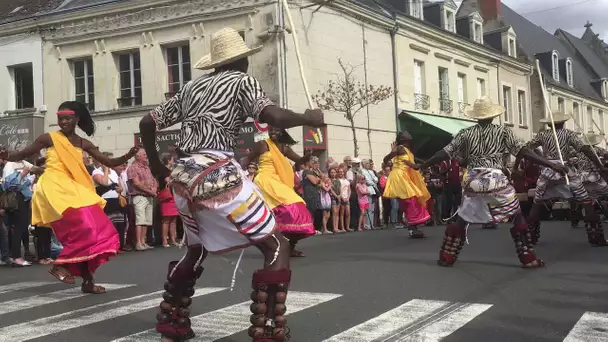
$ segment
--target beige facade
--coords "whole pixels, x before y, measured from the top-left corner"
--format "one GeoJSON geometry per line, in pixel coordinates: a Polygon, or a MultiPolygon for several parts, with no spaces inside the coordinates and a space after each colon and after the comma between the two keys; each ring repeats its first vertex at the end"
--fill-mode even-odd
{"type": "MultiPolygon", "coordinates": [[[[79,13],[79,17],[72,17],[50,24],[59,28],[46,37],[43,50],[45,95],[50,113],[64,100],[79,100],[89,104],[98,127],[94,140],[101,150],[124,154],[134,143],[134,134],[139,132],[138,124],[141,117],[162,102],[188,80],[199,76],[202,72],[191,67],[208,52],[211,33],[227,26],[242,31],[249,44],[267,44],[261,53],[252,58],[251,70],[260,80],[271,97],[277,99],[276,73],[267,71],[266,65],[276,65],[276,46],[267,40],[260,40],[256,35],[266,29],[265,16],[274,13],[274,5],[266,6],[258,1],[242,1],[236,10],[236,4],[217,1],[215,6],[196,6],[191,3],[165,1],[139,8],[119,6],[104,6],[103,10],[95,10],[79,13]],[[169,64],[174,65],[172,74],[169,64]],[[88,81],[82,83],[82,76],[88,81]]],[[[56,127],[56,117],[48,114],[47,118],[49,131],[56,127]]]]}
{"type": "Polygon", "coordinates": [[[413,18],[403,18],[399,21],[402,27],[398,32],[399,98],[401,110],[425,113],[463,119],[467,119],[465,114],[475,100],[485,95],[497,103],[504,104],[507,110],[504,116],[496,119],[496,123],[503,123],[511,127],[517,136],[528,141],[531,137],[529,77],[531,70],[531,66],[515,59],[507,57],[496,51],[462,37],[457,37],[444,30],[426,25],[413,18]]]}

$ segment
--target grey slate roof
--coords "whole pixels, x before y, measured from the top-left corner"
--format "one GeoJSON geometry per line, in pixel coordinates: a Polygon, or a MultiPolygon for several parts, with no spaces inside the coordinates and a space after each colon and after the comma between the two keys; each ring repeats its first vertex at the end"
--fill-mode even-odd
{"type": "Polygon", "coordinates": [[[563,30],[558,29],[555,35],[561,36],[569,42],[574,49],[578,52],[579,56],[585,60],[593,73],[594,78],[608,78],[608,66],[586,42],[563,30]]]}
{"type": "Polygon", "coordinates": [[[570,53],[568,48],[557,37],[531,22],[520,15],[507,6],[502,3],[502,14],[504,22],[512,27],[517,35],[518,43],[522,48],[531,62],[534,63],[537,54],[549,53],[555,49],[558,53],[560,59],[571,58],[573,66],[573,70],[574,88],[568,86],[565,77],[561,74],[559,83],[553,79],[551,71],[541,64],[541,68],[546,83],[566,90],[578,92],[586,97],[602,101],[604,101],[590,82],[596,78],[589,73],[578,58],[574,54],[570,53]]]}
{"type": "Polygon", "coordinates": [[[56,10],[72,10],[80,8],[90,7],[102,5],[119,2],[133,1],[137,0],[64,0],[64,4],[56,10]]]}
{"type": "Polygon", "coordinates": [[[6,23],[29,18],[38,15],[52,11],[62,4],[66,0],[0,0],[0,23],[6,23]]]}

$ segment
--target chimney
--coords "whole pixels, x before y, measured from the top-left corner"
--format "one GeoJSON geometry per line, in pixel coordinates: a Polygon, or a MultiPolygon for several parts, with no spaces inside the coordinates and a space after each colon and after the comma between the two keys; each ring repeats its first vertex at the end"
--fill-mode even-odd
{"type": "Polygon", "coordinates": [[[487,21],[499,19],[501,15],[501,0],[477,0],[479,4],[480,13],[484,20],[487,21]]]}

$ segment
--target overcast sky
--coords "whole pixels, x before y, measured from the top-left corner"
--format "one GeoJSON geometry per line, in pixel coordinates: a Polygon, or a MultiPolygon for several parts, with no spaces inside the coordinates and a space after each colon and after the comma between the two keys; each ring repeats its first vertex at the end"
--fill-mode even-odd
{"type": "Polygon", "coordinates": [[[585,30],[584,25],[588,20],[593,24],[592,30],[608,42],[608,22],[607,18],[608,12],[608,0],[502,0],[502,2],[520,14],[551,33],[554,33],[556,29],[560,28],[567,31],[579,38],[585,30]]]}

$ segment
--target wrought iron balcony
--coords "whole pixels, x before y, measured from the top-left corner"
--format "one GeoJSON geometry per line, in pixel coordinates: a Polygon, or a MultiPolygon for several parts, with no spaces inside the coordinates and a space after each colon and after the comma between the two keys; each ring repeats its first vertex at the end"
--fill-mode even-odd
{"type": "Polygon", "coordinates": [[[427,95],[419,93],[414,93],[415,99],[415,109],[418,110],[428,110],[430,106],[430,97],[427,95]]]}
{"type": "Polygon", "coordinates": [[[453,111],[453,101],[449,99],[445,98],[440,98],[439,100],[439,104],[440,112],[448,114],[451,114],[453,111]]]}
{"type": "Polygon", "coordinates": [[[464,115],[466,111],[466,110],[469,105],[468,103],[460,102],[458,104],[459,108],[458,106],[459,111],[459,115],[464,115]]]}

